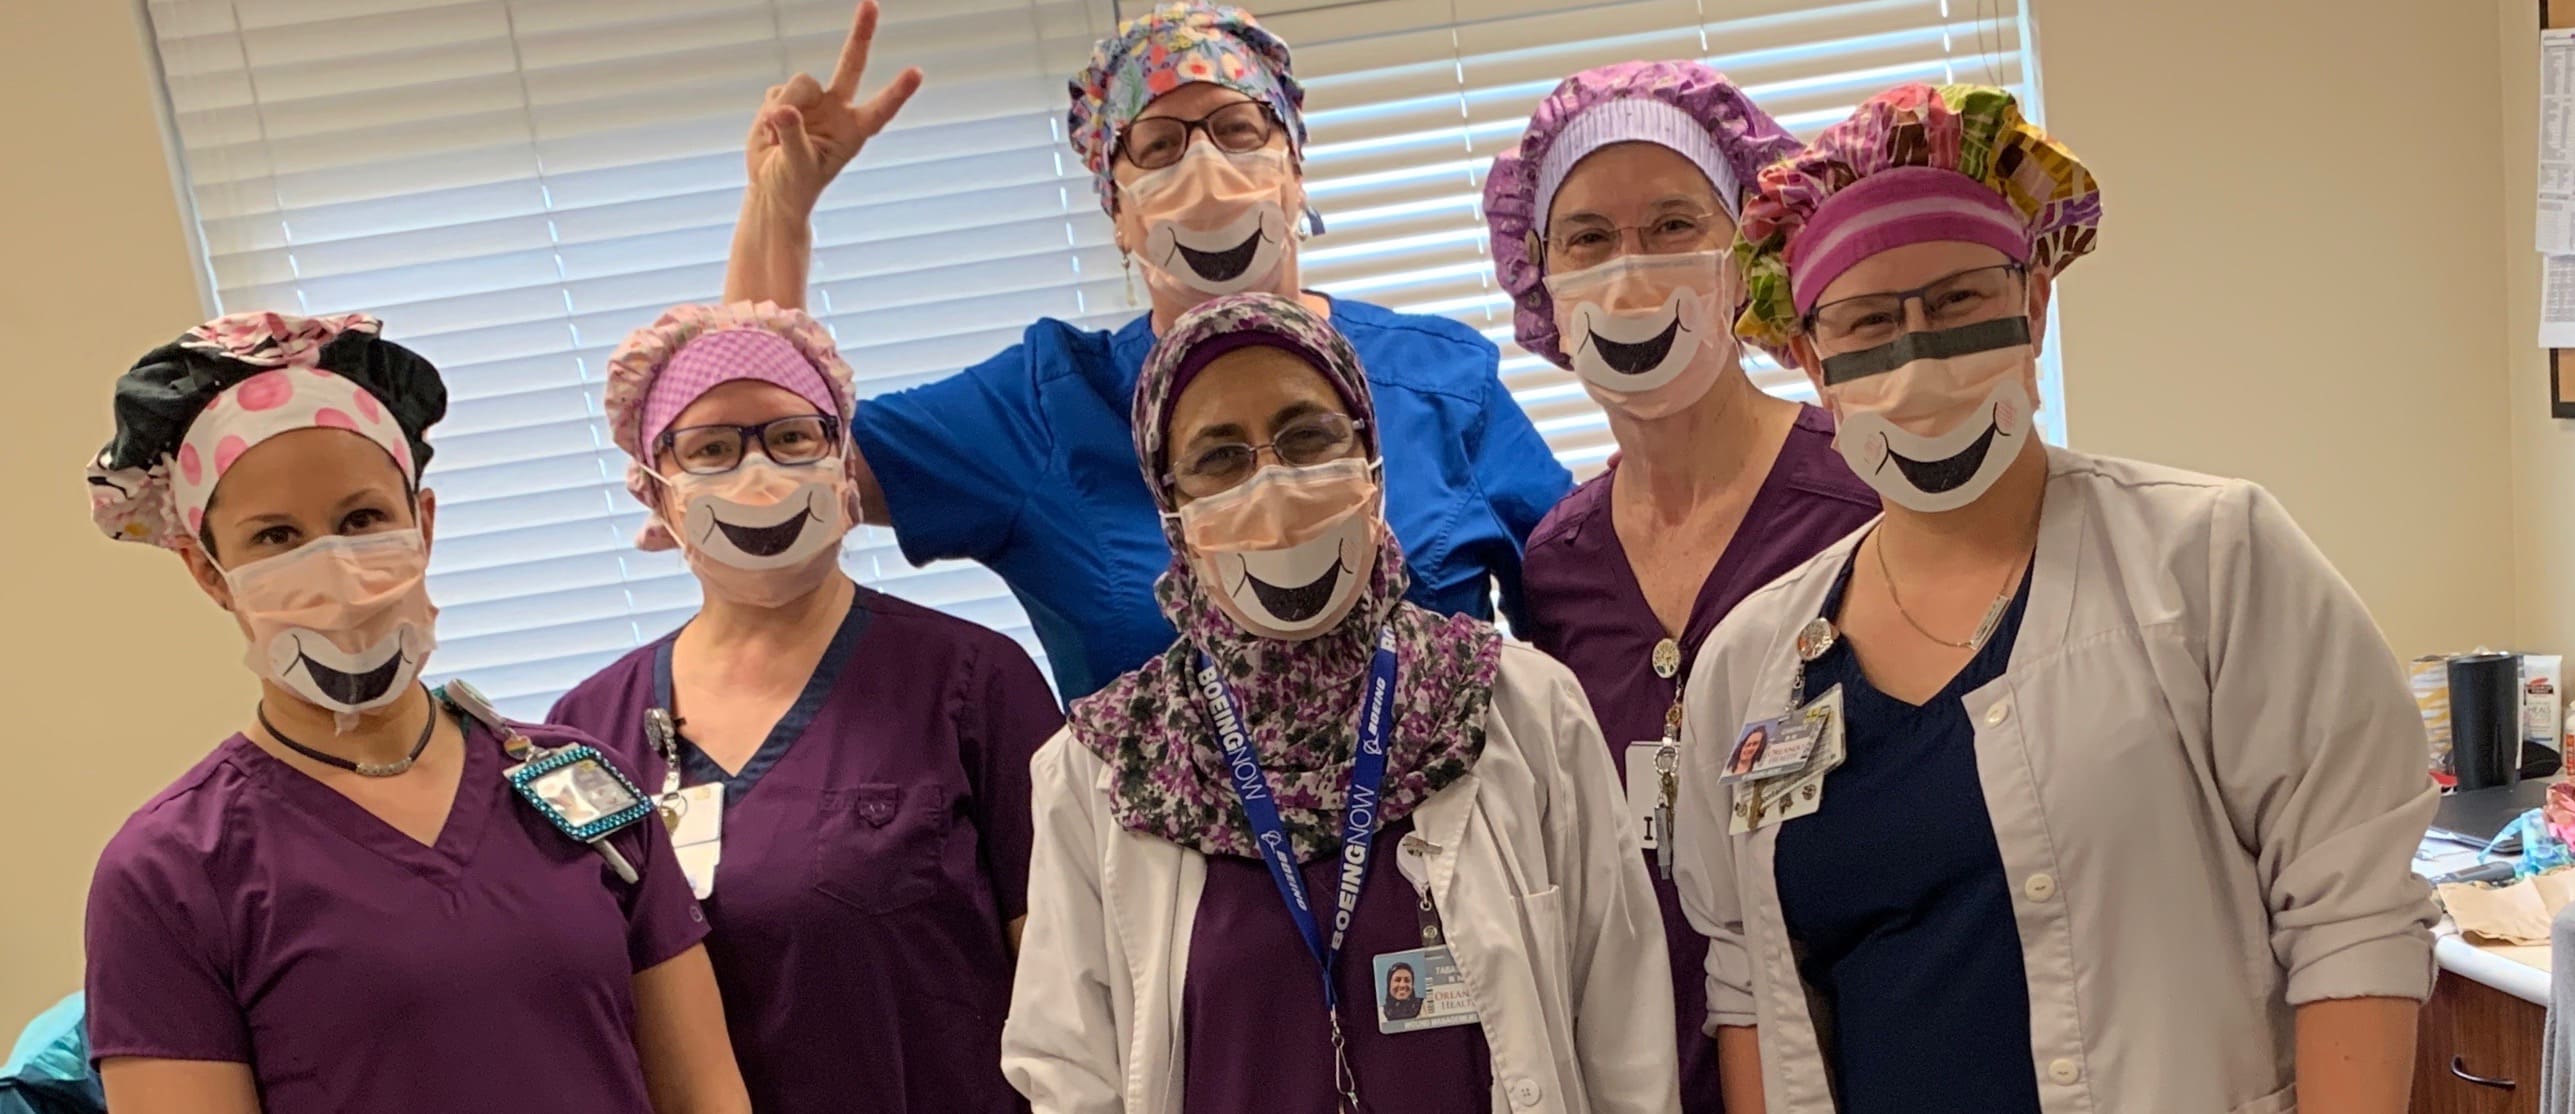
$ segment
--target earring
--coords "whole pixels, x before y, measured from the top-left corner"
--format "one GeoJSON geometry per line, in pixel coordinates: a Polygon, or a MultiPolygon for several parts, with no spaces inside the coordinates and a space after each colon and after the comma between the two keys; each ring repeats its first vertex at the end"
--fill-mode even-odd
{"type": "Polygon", "coordinates": [[[1127,305],[1132,308],[1139,304],[1136,289],[1131,255],[1121,252],[1122,269],[1124,273],[1125,295],[1127,305]]]}

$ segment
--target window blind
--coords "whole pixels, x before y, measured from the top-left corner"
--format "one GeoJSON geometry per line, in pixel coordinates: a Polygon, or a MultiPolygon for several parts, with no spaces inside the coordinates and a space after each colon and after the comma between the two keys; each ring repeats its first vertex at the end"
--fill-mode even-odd
{"type": "MultiPolygon", "coordinates": [[[[148,12],[209,284],[221,311],[370,312],[445,371],[452,399],[428,481],[441,500],[431,589],[442,608],[438,677],[468,675],[516,715],[537,715],[563,690],[693,613],[698,589],[677,557],[632,549],[645,513],[627,494],[600,408],[606,356],[668,304],[716,299],[743,180],[741,141],[763,90],[796,72],[829,73],[850,6],[777,0],[148,0],[148,12]]],[[[1557,79],[1583,67],[1636,58],[1696,57],[1724,69],[1802,136],[1899,80],[1978,80],[2023,87],[2027,65],[2017,0],[1643,0],[1585,4],[1536,0],[1288,1],[1254,9],[1293,46],[1309,93],[1308,189],[1332,231],[1305,246],[1308,284],[1338,295],[1466,320],[1504,348],[1504,378],[1559,453],[1581,475],[1596,471],[1610,447],[1604,420],[1570,377],[1510,346],[1510,306],[1492,279],[1478,207],[1484,169],[1557,79]]],[[[1137,313],[1086,174],[1063,140],[1064,83],[1134,0],[886,0],[871,76],[922,66],[929,84],[827,194],[816,215],[811,310],[832,329],[866,396],[934,380],[1001,350],[1039,315],[1110,329],[1137,313]]],[[[970,564],[911,568],[883,529],[860,528],[843,558],[861,582],[1009,633],[1042,658],[1022,612],[994,575],[970,564]]],[[[1757,364],[1763,385],[1796,394],[1797,377],[1757,364]]]]}

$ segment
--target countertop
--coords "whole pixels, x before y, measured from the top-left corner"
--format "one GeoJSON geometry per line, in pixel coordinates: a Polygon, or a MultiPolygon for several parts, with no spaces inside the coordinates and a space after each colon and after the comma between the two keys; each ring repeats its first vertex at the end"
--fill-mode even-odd
{"type": "MultiPolygon", "coordinates": [[[[2462,937],[2446,916],[2436,928],[2435,960],[2439,968],[2483,984],[2544,1008],[2550,1003],[2551,951],[2546,945],[2522,946],[2475,944],[2462,937]]],[[[2427,839],[2415,862],[2416,873],[2431,877],[2472,866],[2479,860],[2476,851],[2451,843],[2427,839]]]]}

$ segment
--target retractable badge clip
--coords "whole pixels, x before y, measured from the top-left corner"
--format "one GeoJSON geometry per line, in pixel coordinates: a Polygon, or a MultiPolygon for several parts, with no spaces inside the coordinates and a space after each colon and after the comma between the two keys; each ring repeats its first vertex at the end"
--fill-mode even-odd
{"type": "Polygon", "coordinates": [[[520,798],[569,838],[592,846],[625,883],[638,883],[640,874],[606,838],[648,816],[653,811],[638,789],[591,745],[577,744],[548,748],[536,744],[502,717],[480,692],[462,680],[452,680],[438,690],[441,701],[458,714],[476,721],[501,737],[504,750],[518,763],[503,772],[520,798]]]}

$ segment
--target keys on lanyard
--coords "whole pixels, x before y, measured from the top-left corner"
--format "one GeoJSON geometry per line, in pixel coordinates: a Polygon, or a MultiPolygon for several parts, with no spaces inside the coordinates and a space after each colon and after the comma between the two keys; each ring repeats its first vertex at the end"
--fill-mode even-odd
{"type": "Polygon", "coordinates": [[[1654,767],[1658,781],[1657,806],[1654,826],[1659,835],[1657,843],[1657,864],[1661,877],[1668,880],[1672,877],[1675,855],[1674,829],[1679,757],[1678,744],[1683,705],[1681,684],[1676,683],[1674,698],[1666,714],[1662,744],[1654,754],[1654,767]]]}
{"type": "Polygon", "coordinates": [[[1293,921],[1318,965],[1335,1058],[1335,1084],[1346,1113],[1359,1110],[1355,1076],[1350,1065],[1340,1015],[1340,994],[1336,979],[1337,963],[1357,908],[1377,830],[1397,675],[1393,632],[1390,627],[1380,634],[1366,681],[1342,822],[1343,851],[1331,933],[1323,933],[1275,799],[1275,792],[1254,751],[1242,705],[1213,662],[1200,656],[1198,678],[1230,775],[1228,781],[1243,808],[1256,850],[1271,874],[1293,921]]]}

